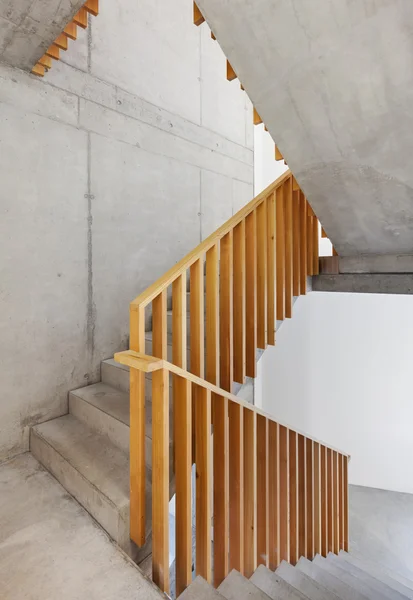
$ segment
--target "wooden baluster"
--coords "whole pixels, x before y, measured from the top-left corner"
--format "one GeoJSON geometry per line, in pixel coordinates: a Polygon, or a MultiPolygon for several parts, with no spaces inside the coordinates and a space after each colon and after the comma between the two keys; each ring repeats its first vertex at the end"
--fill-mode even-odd
{"type": "Polygon", "coordinates": [[[268,424],[268,472],[269,476],[268,491],[269,510],[268,519],[269,553],[269,568],[274,571],[280,563],[280,491],[280,476],[279,453],[279,425],[271,419],[268,424]]]}
{"type": "Polygon", "coordinates": [[[190,372],[202,378],[204,377],[204,345],[205,341],[204,336],[204,283],[203,260],[199,259],[190,267],[190,372]]]}
{"type": "Polygon", "coordinates": [[[242,385],[245,381],[246,357],[246,336],[245,332],[246,312],[246,293],[245,278],[246,274],[245,239],[245,220],[243,220],[233,229],[233,317],[234,369],[234,380],[242,385]]]}
{"type": "Polygon", "coordinates": [[[333,469],[333,510],[334,532],[334,553],[339,554],[340,544],[339,514],[339,492],[338,469],[338,455],[337,451],[332,451],[333,469]]]}
{"type": "Polygon", "coordinates": [[[172,283],[172,363],[186,370],[187,356],[187,333],[186,282],[186,274],[182,274],[172,283]]]}
{"type": "Polygon", "coordinates": [[[233,287],[233,243],[232,230],[221,239],[220,246],[220,387],[225,390],[232,392],[233,377],[233,287]]]}
{"type": "Polygon", "coordinates": [[[169,373],[165,368],[152,373],[152,575],[154,583],[163,591],[169,594],[169,373]]]}
{"type": "Polygon", "coordinates": [[[257,242],[257,346],[262,349],[267,348],[267,202],[265,198],[259,205],[256,210],[257,242]]]}
{"type": "Polygon", "coordinates": [[[314,274],[313,271],[314,264],[313,255],[314,257],[313,250],[314,252],[313,245],[314,240],[313,229],[313,212],[310,205],[306,200],[307,212],[306,224],[307,228],[307,269],[308,275],[312,276],[314,274]]]}
{"type": "Polygon", "coordinates": [[[349,511],[348,504],[348,457],[344,455],[343,470],[343,475],[344,497],[344,504],[343,508],[344,520],[344,549],[347,553],[349,550],[349,521],[348,516],[349,518],[348,509],[349,511]]]}
{"type": "Polygon", "coordinates": [[[342,454],[338,454],[338,462],[339,472],[338,471],[339,484],[339,543],[339,550],[344,549],[344,477],[343,462],[344,458],[342,454]]]}
{"type": "Polygon", "coordinates": [[[276,191],[276,316],[277,320],[283,320],[285,317],[285,230],[284,207],[284,187],[282,184],[276,191]]]}
{"type": "Polygon", "coordinates": [[[306,469],[307,465],[306,452],[306,438],[302,435],[298,435],[298,508],[299,520],[298,537],[299,541],[298,556],[302,556],[307,557],[307,476],[306,469]]]}
{"type": "Polygon", "coordinates": [[[219,283],[218,260],[218,250],[217,243],[206,252],[206,380],[215,385],[219,385],[219,283]]]}
{"type": "Polygon", "coordinates": [[[299,558],[299,517],[298,484],[298,437],[295,431],[289,430],[289,453],[290,503],[290,560],[291,564],[295,565],[299,558]]]}
{"type": "Polygon", "coordinates": [[[292,190],[292,176],[284,184],[284,200],[285,234],[285,318],[292,318],[293,283],[293,213],[292,190]]]}
{"type": "Polygon", "coordinates": [[[244,410],[244,524],[244,574],[247,578],[251,577],[257,566],[257,466],[256,451],[257,447],[256,438],[256,412],[246,408],[244,410]]]}
{"type": "Polygon", "coordinates": [[[204,21],[205,20],[203,16],[195,2],[193,4],[193,18],[194,24],[198,26],[202,24],[204,21]]]}
{"type": "Polygon", "coordinates": [[[243,407],[235,402],[229,401],[229,490],[229,534],[230,538],[229,545],[229,570],[236,569],[242,574],[244,573],[244,467],[243,463],[244,459],[244,438],[243,407]]]}
{"type": "Polygon", "coordinates": [[[319,224],[318,220],[315,215],[313,218],[313,275],[319,275],[319,224]]]}
{"type": "MultiPolygon", "coordinates": [[[[146,485],[145,444],[145,373],[137,369],[131,368],[130,373],[130,538],[139,546],[143,546],[145,542],[145,520],[146,510],[145,499],[146,485]]],[[[130,309],[130,346],[133,351],[145,353],[145,310],[142,306],[137,307],[132,305],[130,309]]]]}
{"type": "Polygon", "coordinates": [[[255,379],[256,376],[257,324],[257,272],[256,267],[257,263],[256,224],[256,212],[254,211],[245,218],[246,252],[246,375],[255,379]]]}
{"type": "Polygon", "coordinates": [[[269,426],[268,419],[261,415],[257,415],[257,565],[262,564],[269,567],[269,458],[269,426]]]}
{"type": "Polygon", "coordinates": [[[292,215],[293,223],[293,296],[300,296],[301,271],[301,241],[300,218],[300,191],[293,191],[292,203],[293,217],[292,215]]]}
{"type": "Polygon", "coordinates": [[[211,490],[211,469],[212,465],[211,448],[211,391],[194,384],[192,392],[194,400],[193,405],[195,409],[195,451],[196,473],[196,574],[201,576],[211,584],[211,501],[212,497],[211,490]]]}
{"type": "Polygon", "coordinates": [[[321,501],[321,462],[320,460],[321,456],[320,445],[318,442],[314,442],[314,555],[322,553],[322,540],[321,536],[322,530],[321,501]]]}
{"type": "Polygon", "coordinates": [[[177,596],[185,590],[192,580],[192,520],[191,497],[192,449],[192,414],[191,383],[184,378],[174,375],[173,379],[174,385],[173,401],[174,405],[174,441],[176,497],[175,501],[176,511],[176,592],[177,596]]]}
{"type": "Polygon", "coordinates": [[[327,512],[328,534],[328,552],[334,552],[334,518],[333,495],[333,467],[332,450],[329,448],[327,448],[327,512]]]}
{"type": "Polygon", "coordinates": [[[300,191],[299,195],[300,197],[300,235],[301,239],[300,252],[300,294],[306,294],[307,284],[307,205],[306,200],[304,194],[300,191]]]}
{"type": "Polygon", "coordinates": [[[289,517],[290,492],[289,481],[289,462],[290,458],[289,445],[289,431],[286,427],[279,425],[279,465],[280,469],[279,474],[279,534],[280,538],[279,553],[279,563],[283,560],[290,562],[290,540],[289,517]]]}
{"type": "Polygon", "coordinates": [[[164,290],[154,299],[152,304],[153,314],[152,322],[153,340],[152,350],[155,357],[167,360],[167,299],[166,290],[164,290]]]}
{"type": "Polygon", "coordinates": [[[269,345],[274,345],[276,337],[276,289],[275,285],[276,281],[276,259],[275,248],[276,242],[275,238],[276,232],[275,209],[275,191],[267,199],[267,285],[267,340],[269,345]]]}
{"type": "Polygon", "coordinates": [[[327,513],[328,509],[327,507],[328,503],[327,492],[327,451],[326,446],[320,445],[321,483],[321,552],[324,557],[326,557],[328,553],[328,520],[327,513]]]}
{"type": "Polygon", "coordinates": [[[314,556],[314,541],[315,537],[314,533],[314,445],[312,440],[307,438],[306,441],[306,485],[307,493],[306,491],[307,511],[307,558],[311,560],[314,556]]]}
{"type": "Polygon", "coordinates": [[[212,400],[214,431],[213,440],[213,490],[214,530],[214,586],[218,587],[228,574],[229,544],[229,435],[228,408],[228,399],[217,395],[213,393],[212,400]]]}

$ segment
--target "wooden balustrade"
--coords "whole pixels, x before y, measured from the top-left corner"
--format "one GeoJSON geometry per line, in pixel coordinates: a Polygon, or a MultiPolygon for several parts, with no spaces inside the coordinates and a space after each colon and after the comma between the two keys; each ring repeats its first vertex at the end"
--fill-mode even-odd
{"type": "MultiPolygon", "coordinates": [[[[169,420],[170,416],[169,376],[174,380],[174,457],[176,484],[176,594],[180,594],[192,581],[192,515],[195,508],[196,572],[217,587],[233,567],[249,577],[260,563],[275,569],[282,560],[296,562],[301,555],[311,559],[320,551],[324,556],[329,552],[348,548],[348,519],[347,478],[348,456],[278,422],[269,415],[213,384],[161,358],[151,357],[131,350],[114,355],[117,361],[130,367],[132,383],[138,381],[147,373],[152,373],[153,420],[152,425],[152,482],[153,580],[162,590],[169,593],[169,420]],[[196,494],[195,507],[190,506],[193,446],[196,466],[196,494]]],[[[134,505],[135,495],[131,500],[132,531],[137,531],[143,521],[144,501],[134,505]]],[[[182,281],[175,288],[180,298],[182,281]]],[[[139,483],[144,488],[145,477],[138,477],[139,483]]],[[[141,440],[134,446],[141,447],[141,440]]]]}

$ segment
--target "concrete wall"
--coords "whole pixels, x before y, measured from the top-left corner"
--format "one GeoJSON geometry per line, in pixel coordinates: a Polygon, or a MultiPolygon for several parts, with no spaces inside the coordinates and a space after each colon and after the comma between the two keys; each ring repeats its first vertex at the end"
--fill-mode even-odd
{"type": "Polygon", "coordinates": [[[79,38],[43,80],[0,64],[0,354],[1,376],[0,399],[0,459],[28,449],[28,426],[67,412],[67,391],[99,379],[99,361],[128,346],[128,302],[182,257],[253,196],[253,133],[251,104],[236,82],[226,82],[225,58],[206,27],[196,28],[192,23],[192,0],[175,0],[171,3],[129,0],[121,3],[101,2],[101,15],[92,19],[88,31],[79,31],[79,38]]]}
{"type": "Polygon", "coordinates": [[[411,458],[413,454],[411,376],[413,325],[413,296],[338,294],[314,292],[295,302],[293,319],[285,321],[277,336],[277,347],[267,349],[260,361],[257,394],[259,404],[283,421],[351,454],[349,481],[353,484],[403,492],[413,493],[413,474],[411,468],[411,458]]]}

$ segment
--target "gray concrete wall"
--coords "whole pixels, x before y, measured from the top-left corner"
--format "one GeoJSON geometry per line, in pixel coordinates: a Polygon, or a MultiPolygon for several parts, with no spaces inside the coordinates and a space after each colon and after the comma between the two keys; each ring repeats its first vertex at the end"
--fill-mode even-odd
{"type": "Polygon", "coordinates": [[[413,150],[413,113],[411,109],[413,86],[413,3],[409,0],[314,0],[310,1],[298,0],[198,0],[199,5],[253,102],[310,202],[340,256],[363,254],[413,254],[413,170],[410,163],[413,150]]]}
{"type": "Polygon", "coordinates": [[[3,64],[0,68],[0,372],[0,460],[28,448],[28,427],[67,412],[67,391],[99,379],[99,361],[128,346],[128,305],[134,297],[248,201],[253,196],[253,133],[251,104],[236,82],[226,82],[225,58],[218,45],[211,40],[208,29],[192,26],[192,0],[175,0],[171,3],[129,0],[122,3],[101,2],[101,12],[68,51],[43,80],[3,64]]]}

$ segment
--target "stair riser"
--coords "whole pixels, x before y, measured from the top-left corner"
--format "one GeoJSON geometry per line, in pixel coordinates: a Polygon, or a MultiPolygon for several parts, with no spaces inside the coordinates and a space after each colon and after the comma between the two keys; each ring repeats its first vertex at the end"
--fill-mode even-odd
{"type": "Polygon", "coordinates": [[[108,533],[124,551],[133,557],[137,553],[129,538],[129,506],[125,506],[121,512],[94,486],[86,479],[62,456],[45,440],[33,430],[31,430],[30,443],[30,449],[34,456],[95,519],[108,533]]]}

